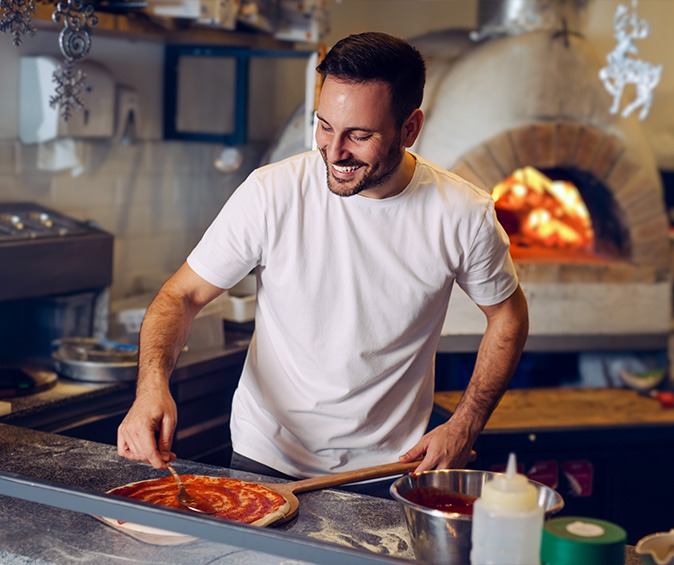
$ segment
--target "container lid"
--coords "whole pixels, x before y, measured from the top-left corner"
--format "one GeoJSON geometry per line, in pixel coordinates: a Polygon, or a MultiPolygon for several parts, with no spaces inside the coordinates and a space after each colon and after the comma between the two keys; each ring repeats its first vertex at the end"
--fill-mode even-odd
{"type": "Polygon", "coordinates": [[[481,497],[482,502],[491,510],[520,511],[528,511],[538,508],[537,497],[537,490],[524,475],[517,473],[516,455],[510,452],[506,473],[497,475],[483,486],[481,497]]]}
{"type": "Polygon", "coordinates": [[[624,547],[626,539],[626,533],[624,529],[613,523],[597,519],[591,518],[569,516],[552,519],[545,523],[543,532],[541,548],[541,565],[612,565],[624,563],[624,547]]]}

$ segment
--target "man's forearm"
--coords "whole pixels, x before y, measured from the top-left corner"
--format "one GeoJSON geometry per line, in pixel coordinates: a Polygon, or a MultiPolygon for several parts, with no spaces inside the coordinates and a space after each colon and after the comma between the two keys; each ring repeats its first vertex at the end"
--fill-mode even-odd
{"type": "Polygon", "coordinates": [[[182,349],[189,336],[193,319],[196,313],[189,308],[185,299],[169,291],[161,291],[148,308],[141,328],[139,348],[139,359],[138,392],[142,392],[145,387],[158,384],[158,382],[167,382],[182,349]]]}
{"type": "Polygon", "coordinates": [[[193,321],[200,309],[224,291],[200,278],[185,262],[164,285],[148,308],[141,328],[139,350],[139,371],[137,392],[142,393],[147,388],[166,385],[180,353],[190,333],[193,321]]]}
{"type": "Polygon", "coordinates": [[[496,309],[490,314],[490,309],[484,309],[488,317],[488,325],[480,345],[473,374],[461,401],[452,417],[464,422],[470,434],[474,439],[481,432],[506,389],[518,364],[528,333],[528,317],[526,301],[519,287],[515,293],[501,309],[496,309]]]}

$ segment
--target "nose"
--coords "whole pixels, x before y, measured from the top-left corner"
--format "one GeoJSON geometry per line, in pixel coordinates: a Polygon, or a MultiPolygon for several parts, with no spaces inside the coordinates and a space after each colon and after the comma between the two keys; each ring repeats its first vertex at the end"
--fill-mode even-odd
{"type": "Polygon", "coordinates": [[[345,140],[339,135],[326,135],[324,136],[317,132],[317,145],[323,149],[327,159],[329,162],[334,163],[341,161],[348,158],[350,154],[346,146],[345,140]]]}

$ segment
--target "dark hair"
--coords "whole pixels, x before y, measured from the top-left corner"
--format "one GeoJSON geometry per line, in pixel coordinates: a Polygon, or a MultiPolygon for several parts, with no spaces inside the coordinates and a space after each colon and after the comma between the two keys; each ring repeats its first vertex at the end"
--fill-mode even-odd
{"type": "Polygon", "coordinates": [[[421,105],[425,83],[426,67],[420,52],[404,40],[380,32],[368,32],[349,36],[336,43],[317,67],[317,71],[325,78],[330,75],[343,80],[358,82],[375,80],[387,83],[391,94],[391,106],[397,125],[401,126],[411,113],[421,105]]]}

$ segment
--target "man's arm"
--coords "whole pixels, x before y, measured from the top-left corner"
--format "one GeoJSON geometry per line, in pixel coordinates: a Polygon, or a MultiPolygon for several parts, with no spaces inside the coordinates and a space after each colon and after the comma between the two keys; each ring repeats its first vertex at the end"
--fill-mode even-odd
{"type": "Polygon", "coordinates": [[[468,461],[473,444],[484,427],[507,387],[517,365],[528,334],[528,309],[524,295],[519,286],[511,296],[499,304],[479,307],[487,316],[487,328],[480,344],[473,374],[462,398],[451,418],[445,423],[425,434],[413,448],[401,457],[401,461],[411,461],[425,455],[424,459],[417,468],[417,472],[437,468],[463,468],[468,461]]]}
{"type": "Polygon", "coordinates": [[[163,468],[166,462],[176,457],[170,450],[177,421],[176,405],[169,391],[169,379],[181,350],[189,335],[194,318],[201,308],[224,291],[202,279],[185,263],[164,285],[148,308],[141,328],[139,350],[139,368],[135,401],[118,429],[118,454],[127,458],[147,462],[157,468],[163,468]]]}

